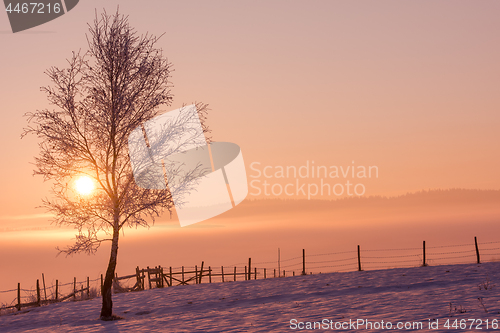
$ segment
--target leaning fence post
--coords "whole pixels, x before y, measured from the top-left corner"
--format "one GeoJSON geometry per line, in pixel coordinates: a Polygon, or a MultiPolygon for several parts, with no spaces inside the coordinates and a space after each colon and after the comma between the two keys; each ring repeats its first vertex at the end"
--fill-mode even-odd
{"type": "Polygon", "coordinates": [[[18,283],[17,296],[18,300],[18,304],[17,306],[19,312],[21,309],[21,292],[20,283],[18,283]]]}
{"type": "Polygon", "coordinates": [[[426,259],[426,243],[424,239],[423,244],[423,262],[422,266],[424,267],[427,266],[426,259]]]}
{"type": "Polygon", "coordinates": [[[44,298],[46,302],[47,299],[46,288],[44,276],[44,273],[42,273],[42,279],[44,291],[44,298]]]}
{"type": "Polygon", "coordinates": [[[55,300],[58,301],[58,286],[59,288],[58,284],[58,280],[56,280],[55,293],[55,300]]]}
{"type": "Polygon", "coordinates": [[[362,271],[361,265],[360,252],[360,247],[358,244],[357,248],[358,258],[358,271],[362,271]]]}
{"type": "Polygon", "coordinates": [[[40,305],[41,298],[40,295],[40,289],[39,280],[38,278],[36,283],[37,299],[37,304],[40,305]]]}
{"type": "Polygon", "coordinates": [[[475,242],[475,247],[477,259],[477,264],[478,264],[482,263],[480,261],[480,256],[478,246],[477,239],[476,235],[474,238],[475,242]]]}
{"type": "Polygon", "coordinates": [[[302,256],[303,258],[303,266],[302,275],[306,275],[305,256],[305,249],[303,249],[303,254],[302,252],[303,256],[302,256]]]}

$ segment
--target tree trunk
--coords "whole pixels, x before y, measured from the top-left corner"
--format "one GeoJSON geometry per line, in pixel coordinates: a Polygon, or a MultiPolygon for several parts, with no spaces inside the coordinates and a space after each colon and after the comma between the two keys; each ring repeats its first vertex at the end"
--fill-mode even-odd
{"type": "Polygon", "coordinates": [[[112,305],[112,284],[115,273],[115,271],[117,260],[118,245],[119,233],[118,227],[115,227],[113,231],[113,236],[111,250],[110,258],[104,282],[101,292],[102,296],[101,320],[113,320],[112,305]]]}

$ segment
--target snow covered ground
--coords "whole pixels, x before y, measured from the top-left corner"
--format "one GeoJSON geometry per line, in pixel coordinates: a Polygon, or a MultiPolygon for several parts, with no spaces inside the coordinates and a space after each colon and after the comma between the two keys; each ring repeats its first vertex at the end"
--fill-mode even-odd
{"type": "Polygon", "coordinates": [[[473,264],[391,269],[374,271],[335,273],[246,281],[183,286],[114,295],[114,312],[125,319],[112,322],[99,321],[100,299],[76,302],[67,302],[23,310],[18,313],[0,316],[0,332],[7,332],[230,332],[282,332],[307,330],[308,325],[314,326],[314,322],[321,322],[323,330],[316,324],[317,331],[326,331],[336,327],[348,332],[369,331],[386,331],[390,321],[394,331],[430,331],[437,332],[458,331],[495,330],[500,319],[500,263],[487,263],[479,265],[473,264]],[[413,329],[406,330],[397,328],[398,322],[405,324],[413,329]],[[372,326],[362,324],[361,320],[370,321],[372,326]],[[358,327],[348,324],[360,320],[358,327]],[[429,330],[429,321],[433,325],[436,329],[429,330]],[[422,330],[418,325],[414,323],[422,323],[422,330]]]}

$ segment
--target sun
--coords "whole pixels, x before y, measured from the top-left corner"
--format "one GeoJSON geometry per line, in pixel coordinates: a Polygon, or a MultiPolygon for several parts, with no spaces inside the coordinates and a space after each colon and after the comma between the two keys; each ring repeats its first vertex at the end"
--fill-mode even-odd
{"type": "Polygon", "coordinates": [[[80,176],[75,182],[75,187],[78,193],[82,195],[87,195],[91,194],[94,189],[94,183],[90,177],[86,176],[80,176]]]}

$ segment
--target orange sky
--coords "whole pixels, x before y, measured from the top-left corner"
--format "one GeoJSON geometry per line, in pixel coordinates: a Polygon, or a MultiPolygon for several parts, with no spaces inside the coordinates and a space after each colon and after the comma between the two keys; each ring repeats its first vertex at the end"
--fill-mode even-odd
{"type": "MultiPolygon", "coordinates": [[[[39,151],[34,137],[19,139],[26,122],[22,114],[49,106],[39,87],[50,83],[43,72],[51,66],[63,66],[73,50],[86,49],[87,23],[92,21],[96,8],[114,12],[118,3],[121,12],[130,15],[130,23],[139,31],[163,36],[158,45],[173,64],[174,102],[166,111],[196,101],[208,102],[212,109],[208,120],[214,140],[234,142],[241,146],[248,175],[254,174],[249,167],[252,162],[260,162],[262,166],[300,166],[309,161],[328,166],[377,165],[380,177],[366,181],[366,195],[398,195],[423,189],[454,188],[500,189],[500,19],[500,2],[496,1],[254,1],[107,1],[83,0],[69,13],[51,22],[24,32],[12,35],[5,11],[0,14],[0,38],[2,45],[0,60],[0,124],[0,155],[3,163],[0,168],[0,228],[28,225],[47,226],[47,218],[26,219],[44,211],[34,209],[48,193],[49,185],[31,175],[33,158],[39,151]]],[[[273,181],[286,185],[286,179],[273,181]]]]}

